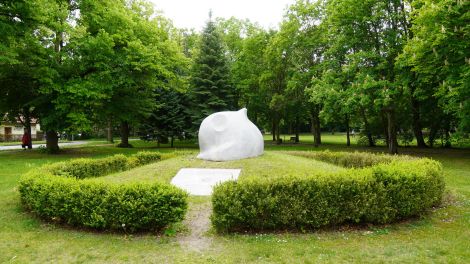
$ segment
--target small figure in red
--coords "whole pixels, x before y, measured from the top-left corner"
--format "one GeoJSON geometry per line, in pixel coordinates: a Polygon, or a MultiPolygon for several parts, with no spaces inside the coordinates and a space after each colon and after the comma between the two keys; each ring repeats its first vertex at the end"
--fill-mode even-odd
{"type": "Polygon", "coordinates": [[[25,151],[26,149],[27,146],[30,150],[32,147],[31,137],[27,130],[26,128],[24,131],[24,133],[22,137],[22,147],[25,151]]]}

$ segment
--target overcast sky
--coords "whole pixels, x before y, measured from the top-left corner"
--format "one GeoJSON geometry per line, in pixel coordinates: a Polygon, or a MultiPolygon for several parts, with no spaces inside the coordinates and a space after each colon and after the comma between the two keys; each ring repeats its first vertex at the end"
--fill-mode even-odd
{"type": "Polygon", "coordinates": [[[229,18],[233,16],[240,19],[248,19],[253,22],[257,22],[262,26],[266,28],[277,28],[279,22],[281,22],[284,10],[288,4],[294,3],[294,0],[149,0],[154,3],[156,9],[162,11],[166,17],[171,19],[176,27],[181,28],[193,28],[197,30],[201,30],[208,18],[209,9],[213,10],[213,17],[218,17],[229,18]]]}

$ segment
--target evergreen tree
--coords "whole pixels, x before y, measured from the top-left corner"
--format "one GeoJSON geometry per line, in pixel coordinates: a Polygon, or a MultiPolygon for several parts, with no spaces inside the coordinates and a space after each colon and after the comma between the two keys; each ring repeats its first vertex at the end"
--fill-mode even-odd
{"type": "Polygon", "coordinates": [[[169,137],[170,139],[171,147],[173,147],[174,138],[183,138],[191,125],[189,112],[187,110],[188,107],[185,102],[188,102],[186,94],[175,89],[157,89],[156,101],[157,107],[149,117],[140,124],[139,130],[139,134],[148,140],[156,140],[160,143],[167,143],[169,137]]]}
{"type": "Polygon", "coordinates": [[[198,129],[200,124],[205,117],[215,112],[225,110],[235,110],[236,107],[235,92],[230,83],[229,69],[223,46],[221,37],[216,29],[215,23],[211,21],[211,15],[202,33],[199,51],[194,61],[190,83],[191,87],[192,117],[194,131],[198,129]]]}

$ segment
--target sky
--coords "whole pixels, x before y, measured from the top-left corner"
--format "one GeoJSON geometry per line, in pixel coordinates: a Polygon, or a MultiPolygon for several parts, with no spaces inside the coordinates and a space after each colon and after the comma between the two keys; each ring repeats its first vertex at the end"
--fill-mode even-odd
{"type": "Polygon", "coordinates": [[[253,22],[257,22],[266,29],[271,28],[277,28],[282,19],[285,8],[290,4],[294,3],[294,0],[150,0],[154,5],[156,10],[163,11],[164,16],[172,20],[175,26],[179,28],[193,28],[199,31],[203,28],[208,18],[209,10],[212,9],[213,17],[229,18],[233,16],[239,19],[248,19],[253,22]]]}

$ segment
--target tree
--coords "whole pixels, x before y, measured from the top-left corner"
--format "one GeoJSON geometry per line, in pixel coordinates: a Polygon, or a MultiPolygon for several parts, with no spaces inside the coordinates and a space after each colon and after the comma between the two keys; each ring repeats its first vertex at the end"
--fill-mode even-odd
{"type": "MultiPolygon", "coordinates": [[[[120,123],[121,131],[121,147],[131,147],[128,141],[130,125],[137,125],[140,121],[151,115],[156,105],[155,94],[156,89],[170,87],[179,82],[178,69],[184,66],[184,58],[175,41],[171,40],[168,32],[173,28],[166,19],[158,16],[153,18],[154,11],[148,3],[142,2],[130,2],[131,5],[117,4],[113,1],[83,1],[79,23],[82,28],[81,35],[70,45],[75,55],[73,64],[78,65],[69,80],[67,94],[61,98],[68,100],[77,89],[86,91],[93,100],[88,100],[94,113],[89,120],[105,120],[120,123]]],[[[68,107],[74,107],[71,103],[61,101],[68,107]]]]}
{"type": "Polygon", "coordinates": [[[314,82],[322,75],[322,64],[324,57],[324,52],[326,45],[324,36],[326,35],[323,27],[319,22],[321,21],[323,14],[322,2],[298,1],[289,8],[281,27],[279,34],[282,34],[285,39],[289,40],[288,49],[290,65],[290,72],[286,92],[289,103],[289,112],[294,120],[296,136],[296,141],[298,141],[299,125],[308,117],[314,139],[314,145],[318,147],[321,143],[321,123],[320,116],[324,107],[324,99],[320,97],[314,82]]]}
{"type": "Polygon", "coordinates": [[[192,114],[193,130],[196,131],[204,118],[212,113],[224,110],[234,110],[237,106],[235,99],[235,93],[234,89],[230,84],[230,78],[228,64],[222,44],[221,38],[217,30],[215,24],[210,18],[202,32],[199,51],[194,60],[191,72],[190,83],[190,99],[192,103],[191,108],[192,114]]]}
{"type": "Polygon", "coordinates": [[[0,6],[0,35],[4,36],[0,44],[0,87],[0,118],[1,122],[5,118],[13,122],[21,122],[31,135],[31,119],[38,117],[36,112],[34,103],[35,99],[38,95],[38,66],[41,62],[41,53],[44,49],[33,37],[33,31],[40,25],[37,15],[41,15],[41,10],[34,10],[34,2],[30,1],[5,1],[0,6]]]}
{"type": "Polygon", "coordinates": [[[75,114],[56,107],[56,101],[63,85],[63,77],[66,70],[63,66],[68,56],[64,50],[65,40],[71,31],[71,27],[67,24],[66,19],[74,20],[69,16],[76,6],[75,1],[57,1],[51,2],[39,0],[31,1],[7,1],[0,5],[2,27],[7,35],[7,41],[1,47],[6,49],[6,60],[1,65],[0,81],[6,86],[4,90],[6,96],[1,108],[11,116],[18,116],[30,131],[30,117],[38,118],[42,126],[46,131],[46,146],[51,153],[58,150],[57,130],[70,126],[70,120],[66,116],[75,114]]]}
{"type": "Polygon", "coordinates": [[[462,134],[470,132],[470,42],[469,27],[470,21],[468,16],[470,9],[470,3],[466,1],[432,0],[421,0],[412,2],[413,13],[411,19],[412,23],[411,27],[412,37],[407,43],[399,59],[401,68],[408,67],[413,78],[405,79],[410,87],[411,93],[416,103],[423,106],[424,111],[416,110],[427,119],[430,130],[429,143],[432,145],[437,133],[441,129],[446,145],[450,146],[450,132],[455,128],[462,134]]]}
{"type": "Polygon", "coordinates": [[[248,20],[240,20],[232,17],[228,20],[217,18],[217,27],[227,51],[230,71],[230,82],[236,92],[236,100],[239,106],[249,109],[248,114],[250,119],[260,127],[266,124],[266,120],[271,119],[268,115],[269,111],[267,106],[269,102],[267,95],[260,85],[260,77],[265,70],[265,63],[264,56],[267,46],[272,35],[267,32],[257,24],[253,24],[248,20]]]}
{"type": "Polygon", "coordinates": [[[188,104],[187,95],[184,93],[174,89],[168,90],[158,88],[156,98],[157,102],[157,106],[150,116],[142,122],[139,127],[139,134],[148,139],[153,139],[163,143],[167,142],[169,137],[171,147],[173,147],[174,139],[177,138],[181,138],[187,135],[191,127],[191,123],[190,114],[188,110],[188,104]]]}

